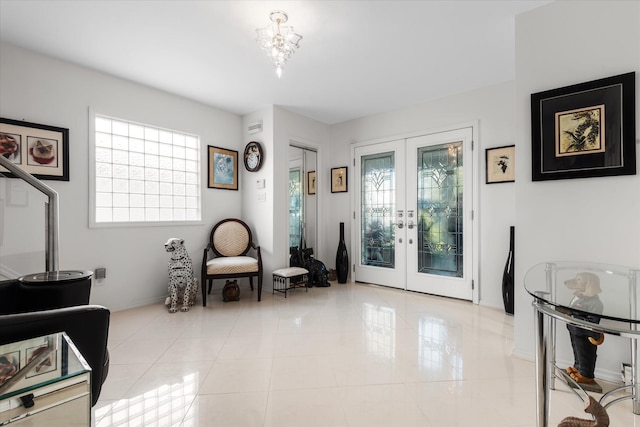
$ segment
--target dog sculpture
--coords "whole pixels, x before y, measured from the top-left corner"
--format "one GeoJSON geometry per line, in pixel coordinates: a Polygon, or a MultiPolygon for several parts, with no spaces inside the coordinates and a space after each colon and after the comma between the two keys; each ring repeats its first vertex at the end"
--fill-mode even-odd
{"type": "MultiPolygon", "coordinates": [[[[302,249],[297,247],[290,247],[290,267],[301,267],[306,269],[309,271],[308,276],[307,287],[327,287],[331,286],[328,280],[328,271],[324,263],[318,260],[313,257],[313,248],[306,248],[302,249]]],[[[294,282],[301,280],[301,275],[290,279],[294,282]]]]}
{"type": "MultiPolygon", "coordinates": [[[[577,383],[586,384],[595,384],[594,375],[597,353],[597,348],[604,340],[604,334],[587,330],[573,325],[568,324],[567,327],[569,331],[574,355],[574,366],[567,367],[566,371],[577,383]]],[[[574,291],[574,296],[570,303],[570,308],[580,311],[571,310],[569,314],[578,319],[585,320],[597,324],[600,320],[599,314],[603,312],[603,305],[598,295],[601,291],[599,276],[592,273],[585,272],[577,274],[575,278],[565,281],[565,286],[574,291]]]]}
{"type": "Polygon", "coordinates": [[[307,261],[304,266],[309,272],[307,286],[310,287],[314,286],[319,287],[327,287],[331,286],[328,280],[328,272],[326,267],[324,263],[311,257],[307,261]]]}
{"type": "Polygon", "coordinates": [[[558,427],[608,427],[610,424],[610,420],[606,411],[599,402],[598,402],[592,397],[590,395],[585,404],[585,412],[593,415],[594,420],[587,420],[574,417],[565,417],[558,425],[558,427]]]}
{"type": "Polygon", "coordinates": [[[165,244],[165,250],[171,254],[170,260],[168,265],[169,281],[169,296],[165,301],[165,305],[169,306],[169,313],[173,313],[177,312],[177,304],[182,304],[181,311],[185,312],[189,311],[190,306],[194,305],[198,287],[198,282],[193,273],[192,262],[184,245],[184,240],[177,238],[170,238],[165,244]]]}

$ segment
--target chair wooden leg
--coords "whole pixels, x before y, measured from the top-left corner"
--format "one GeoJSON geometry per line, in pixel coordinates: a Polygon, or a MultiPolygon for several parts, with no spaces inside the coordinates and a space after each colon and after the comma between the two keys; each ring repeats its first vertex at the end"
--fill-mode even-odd
{"type": "Polygon", "coordinates": [[[254,289],[253,282],[253,277],[249,277],[250,284],[250,288],[253,292],[254,289]]]}
{"type": "MultiPolygon", "coordinates": [[[[258,301],[261,301],[262,285],[262,274],[259,274],[258,277],[258,301]]],[[[286,294],[285,295],[286,297],[286,294]]]]}
{"type": "Polygon", "coordinates": [[[203,276],[201,282],[201,287],[202,297],[203,307],[206,307],[207,300],[206,287],[206,280],[203,276]]]}
{"type": "Polygon", "coordinates": [[[209,279],[208,282],[209,286],[208,287],[208,294],[210,294],[212,289],[212,279],[209,279]]]}

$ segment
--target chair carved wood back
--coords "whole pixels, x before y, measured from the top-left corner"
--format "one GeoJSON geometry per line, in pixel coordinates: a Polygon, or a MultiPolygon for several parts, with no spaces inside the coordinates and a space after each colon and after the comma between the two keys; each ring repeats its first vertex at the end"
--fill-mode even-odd
{"type": "Polygon", "coordinates": [[[251,289],[253,291],[253,278],[258,277],[258,301],[261,301],[262,281],[262,275],[263,271],[260,247],[253,242],[252,232],[248,225],[238,218],[228,218],[219,222],[212,228],[209,238],[209,242],[204,251],[202,266],[202,279],[201,283],[203,300],[203,306],[206,306],[207,294],[211,292],[213,280],[248,277],[251,289]],[[209,251],[213,252],[213,256],[209,258],[209,251]],[[208,293],[205,287],[208,282],[208,293]]]}

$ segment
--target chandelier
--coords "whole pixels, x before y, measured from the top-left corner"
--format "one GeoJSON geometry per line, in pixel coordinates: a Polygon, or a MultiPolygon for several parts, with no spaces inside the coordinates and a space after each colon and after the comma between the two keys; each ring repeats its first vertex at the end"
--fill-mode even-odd
{"type": "Polygon", "coordinates": [[[256,29],[258,36],[257,40],[261,47],[272,60],[279,78],[281,77],[283,67],[285,63],[297,49],[302,36],[294,32],[293,26],[280,25],[287,22],[288,18],[287,14],[282,11],[272,11],[269,17],[273,24],[266,27],[256,29]]]}

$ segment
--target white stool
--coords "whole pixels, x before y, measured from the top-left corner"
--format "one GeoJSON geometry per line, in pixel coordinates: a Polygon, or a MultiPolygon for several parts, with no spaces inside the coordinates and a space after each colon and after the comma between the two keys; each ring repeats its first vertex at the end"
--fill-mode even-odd
{"type": "Polygon", "coordinates": [[[273,273],[273,295],[276,291],[285,293],[285,299],[288,290],[300,287],[305,287],[308,293],[307,281],[308,279],[308,270],[300,267],[291,267],[275,270],[273,273]],[[292,279],[296,279],[293,283],[292,279]]]}

